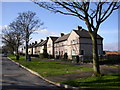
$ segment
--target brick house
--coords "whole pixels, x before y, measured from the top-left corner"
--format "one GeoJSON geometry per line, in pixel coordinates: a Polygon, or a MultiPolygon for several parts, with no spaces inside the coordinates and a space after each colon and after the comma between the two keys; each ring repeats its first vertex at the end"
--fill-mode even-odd
{"type": "Polygon", "coordinates": [[[54,57],[54,45],[55,41],[59,38],[57,37],[51,36],[48,38],[47,45],[47,53],[53,57],[54,57]]]}
{"type": "Polygon", "coordinates": [[[37,41],[34,41],[36,42],[29,45],[28,46],[28,54],[32,55],[36,53],[35,52],[36,50],[35,51],[36,47],[35,47],[37,43],[37,41]]]}
{"type": "MultiPolygon", "coordinates": [[[[92,42],[89,32],[87,30],[81,29],[83,28],[79,26],[78,25],[77,30],[72,30],[71,33],[64,35],[60,35],[62,36],[58,38],[55,42],[55,48],[54,46],[55,50],[55,57],[59,56],[58,55],[62,58],[63,58],[63,56],[66,52],[68,56],[68,59],[72,59],[72,56],[81,56],[81,55],[85,57],[91,57],[92,55],[92,42]]],[[[99,35],[97,35],[97,42],[98,46],[97,44],[98,48],[98,54],[101,55],[103,54],[103,38],[99,35]]]]}
{"type": "MultiPolygon", "coordinates": [[[[33,45],[31,43],[28,47],[28,54],[31,54],[29,55],[33,54],[33,45]]],[[[25,52],[26,54],[26,49],[25,52]]]]}
{"type": "Polygon", "coordinates": [[[46,40],[41,40],[36,46],[36,52],[38,55],[43,53],[45,48],[47,51],[47,46],[48,36],[46,40]]]}
{"type": "Polygon", "coordinates": [[[54,45],[55,51],[55,57],[58,58],[63,58],[64,54],[67,53],[68,47],[67,43],[68,41],[67,40],[70,34],[70,33],[65,35],[62,33],[61,32],[61,37],[58,38],[55,42],[55,47],[54,45]]]}

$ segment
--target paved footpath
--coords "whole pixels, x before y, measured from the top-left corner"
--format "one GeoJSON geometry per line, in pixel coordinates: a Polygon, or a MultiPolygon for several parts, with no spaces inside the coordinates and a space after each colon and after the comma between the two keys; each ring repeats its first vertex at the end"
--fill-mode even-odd
{"type": "Polygon", "coordinates": [[[64,90],[62,89],[57,87],[49,83],[38,77],[23,69],[14,63],[10,60],[5,57],[3,57],[2,62],[2,89],[5,90],[3,89],[15,90],[19,90],[17,89],[24,90],[32,90],[30,89],[35,90],[64,90]]]}

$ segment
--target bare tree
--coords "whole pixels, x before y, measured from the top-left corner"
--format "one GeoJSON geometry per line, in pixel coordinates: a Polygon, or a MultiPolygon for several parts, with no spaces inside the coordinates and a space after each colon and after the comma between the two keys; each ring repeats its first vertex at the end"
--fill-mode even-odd
{"type": "Polygon", "coordinates": [[[37,30],[42,24],[43,26],[43,22],[41,22],[36,16],[35,17],[36,13],[31,11],[26,11],[28,12],[19,13],[19,15],[16,20],[19,26],[18,27],[23,31],[25,35],[26,49],[26,61],[28,58],[28,44],[30,40],[30,35],[34,33],[33,32],[37,30]]]}
{"type": "Polygon", "coordinates": [[[22,43],[21,39],[22,40],[21,34],[18,30],[14,31],[16,30],[11,30],[10,27],[2,30],[3,34],[2,41],[5,45],[9,52],[10,51],[12,53],[14,53],[15,50],[16,54],[17,56],[18,54],[18,49],[19,47],[22,43]]]}
{"type": "Polygon", "coordinates": [[[18,52],[20,45],[22,45],[24,41],[24,33],[19,26],[19,24],[16,20],[14,21],[11,23],[10,22],[9,29],[10,29],[12,34],[13,34],[16,45],[16,49],[15,47],[16,51],[15,49],[16,53],[16,56],[19,56],[19,50],[18,52]]]}
{"type": "Polygon", "coordinates": [[[100,74],[99,62],[98,57],[97,40],[97,33],[102,22],[104,22],[113,12],[113,11],[118,9],[120,5],[117,1],[119,0],[115,0],[112,2],[106,2],[109,0],[102,0],[99,2],[88,2],[91,0],[82,0],[82,2],[74,2],[77,0],[49,0],[52,2],[39,2],[39,0],[32,0],[33,2],[41,7],[53,12],[58,13],[60,13],[66,15],[71,15],[79,18],[79,19],[84,21],[87,26],[89,34],[90,34],[92,40],[93,50],[92,48],[93,52],[93,66],[94,74],[95,76],[99,76],[100,74]]]}

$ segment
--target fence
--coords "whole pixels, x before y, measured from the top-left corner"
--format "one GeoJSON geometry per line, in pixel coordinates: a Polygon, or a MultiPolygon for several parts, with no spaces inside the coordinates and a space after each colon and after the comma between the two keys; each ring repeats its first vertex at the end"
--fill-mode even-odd
{"type": "MultiPolygon", "coordinates": [[[[101,64],[109,64],[107,63],[115,64],[120,63],[120,55],[102,55],[104,56],[99,56],[100,65],[101,64]]],[[[87,63],[92,62],[92,57],[90,56],[84,56],[84,62],[87,63]]]]}

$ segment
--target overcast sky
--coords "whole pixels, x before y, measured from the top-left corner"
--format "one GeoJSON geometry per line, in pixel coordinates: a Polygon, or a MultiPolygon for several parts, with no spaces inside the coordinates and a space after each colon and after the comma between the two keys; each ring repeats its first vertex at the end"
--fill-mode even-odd
{"type": "MultiPolygon", "coordinates": [[[[2,6],[0,2],[0,4],[2,8],[2,11],[0,10],[2,14],[2,22],[0,22],[1,26],[0,27],[6,26],[10,24],[18,15],[18,13],[26,11],[31,11],[36,12],[37,15],[36,16],[44,22],[44,26],[42,27],[46,28],[44,30],[40,30],[36,33],[35,33],[31,36],[32,38],[31,42],[35,41],[35,40],[39,41],[43,38],[44,39],[48,36],[52,35],[57,36],[59,36],[61,32],[65,33],[69,33],[79,25],[83,27],[84,29],[88,29],[87,28],[84,22],[75,17],[71,16],[67,16],[59,14],[56,14],[41,8],[37,5],[32,2],[2,2],[2,6]]],[[[104,50],[118,50],[118,11],[116,11],[101,25],[98,33],[104,38],[103,42],[104,48],[104,50]]],[[[0,17],[1,19],[1,15],[0,17]]]]}

